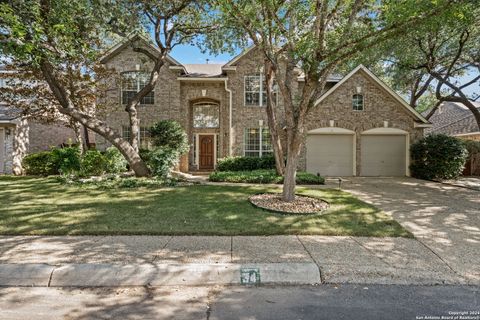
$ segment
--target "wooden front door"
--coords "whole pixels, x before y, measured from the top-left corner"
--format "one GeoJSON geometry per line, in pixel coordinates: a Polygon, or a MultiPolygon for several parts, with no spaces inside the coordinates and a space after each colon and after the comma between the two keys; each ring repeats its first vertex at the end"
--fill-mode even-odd
{"type": "Polygon", "coordinates": [[[214,169],[214,135],[200,135],[199,138],[199,150],[200,148],[199,157],[199,169],[214,169]]]}

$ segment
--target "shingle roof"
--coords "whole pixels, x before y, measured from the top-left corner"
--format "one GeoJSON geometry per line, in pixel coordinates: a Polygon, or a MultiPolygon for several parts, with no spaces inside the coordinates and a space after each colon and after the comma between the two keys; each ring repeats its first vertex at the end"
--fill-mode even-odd
{"type": "Polygon", "coordinates": [[[20,110],[19,109],[10,107],[6,105],[1,105],[0,103],[0,120],[3,121],[10,121],[15,119],[20,114],[20,110]]]}
{"type": "MultiPolygon", "coordinates": [[[[433,127],[426,130],[426,133],[440,133],[450,135],[455,135],[476,132],[480,131],[472,113],[466,106],[460,103],[448,102],[443,102],[434,114],[429,120],[433,123],[433,127]]],[[[473,104],[480,110],[480,103],[474,102],[473,104]]]]}
{"type": "Polygon", "coordinates": [[[185,70],[186,68],[187,74],[184,76],[191,77],[218,77],[222,75],[222,68],[223,64],[184,64],[185,70]]]}

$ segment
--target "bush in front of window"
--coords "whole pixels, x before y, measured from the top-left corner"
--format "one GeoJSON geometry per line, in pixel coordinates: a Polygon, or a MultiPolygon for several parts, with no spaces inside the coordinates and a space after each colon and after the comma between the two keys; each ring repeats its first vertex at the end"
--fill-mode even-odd
{"type": "Polygon", "coordinates": [[[217,167],[217,171],[245,171],[263,169],[275,169],[275,158],[272,156],[264,156],[262,157],[228,157],[218,160],[217,167]]]}
{"type": "Polygon", "coordinates": [[[411,146],[411,151],[412,163],[410,166],[412,176],[423,179],[432,180],[455,179],[462,173],[468,154],[464,145],[459,139],[441,134],[437,135],[430,135],[418,141],[411,146]]]}

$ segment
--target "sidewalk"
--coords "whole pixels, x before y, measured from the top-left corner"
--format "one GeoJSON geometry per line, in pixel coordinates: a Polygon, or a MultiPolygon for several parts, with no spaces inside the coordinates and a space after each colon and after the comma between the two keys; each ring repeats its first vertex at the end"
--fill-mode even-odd
{"type": "Polygon", "coordinates": [[[480,284],[476,279],[466,279],[456,273],[436,255],[422,244],[414,239],[396,238],[376,238],[309,236],[287,236],[251,237],[244,236],[224,237],[177,236],[92,236],[58,237],[0,236],[0,286],[58,286],[63,287],[145,285],[157,286],[170,285],[284,284],[357,283],[380,284],[480,284]]]}

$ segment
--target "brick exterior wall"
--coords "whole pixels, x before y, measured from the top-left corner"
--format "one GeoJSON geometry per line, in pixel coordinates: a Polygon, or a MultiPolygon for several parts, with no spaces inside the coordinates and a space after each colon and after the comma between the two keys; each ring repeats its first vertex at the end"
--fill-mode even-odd
{"type": "MultiPolygon", "coordinates": [[[[170,64],[167,64],[161,68],[160,77],[154,90],[154,105],[142,105],[137,109],[141,127],[148,127],[160,120],[172,119],[180,123],[187,129],[186,107],[181,105],[180,83],[177,79],[178,74],[169,69],[170,64]]],[[[102,100],[105,105],[105,111],[100,115],[120,136],[122,133],[122,126],[129,125],[128,115],[121,102],[121,86],[118,80],[112,79],[111,85],[102,100]]],[[[106,67],[114,70],[119,73],[131,71],[137,71],[137,64],[139,67],[139,71],[149,71],[153,67],[151,61],[140,53],[134,52],[131,47],[127,47],[105,63],[106,67]]],[[[96,135],[96,139],[97,147],[102,150],[111,145],[105,139],[100,136],[96,135]]],[[[143,48],[150,49],[146,46],[142,45],[143,48]]]]}
{"type": "Polygon", "coordinates": [[[70,128],[63,125],[59,123],[48,124],[44,124],[34,121],[28,121],[29,129],[29,141],[27,149],[27,154],[43,151],[49,150],[53,147],[59,147],[63,144],[66,144],[71,142],[76,143],[76,137],[74,131],[70,128]]]}
{"type": "MultiPolygon", "coordinates": [[[[400,129],[409,132],[410,138],[410,144],[423,137],[423,129],[419,128],[414,128],[414,122],[410,112],[373,80],[360,70],[345,82],[318,105],[308,116],[305,132],[315,129],[325,127],[330,127],[330,120],[334,120],[334,126],[351,130],[355,132],[357,137],[356,142],[356,159],[357,173],[360,172],[361,160],[361,133],[366,130],[384,127],[384,121],[388,121],[388,127],[400,129]],[[361,87],[364,98],[364,111],[354,111],[352,107],[352,95],[356,93],[356,86],[361,87]]],[[[306,170],[306,149],[304,144],[301,154],[300,169],[306,170]]]]}
{"type": "MultiPolygon", "coordinates": [[[[216,158],[227,156],[229,152],[229,94],[226,90],[224,81],[178,81],[179,71],[171,71],[167,65],[161,69],[160,78],[155,89],[155,105],[139,106],[139,115],[141,126],[150,126],[159,120],[172,119],[181,123],[188,135],[191,148],[188,158],[189,170],[195,170],[193,148],[193,136],[197,133],[209,133],[218,134],[219,151],[216,158]],[[220,108],[220,127],[215,129],[194,129],[192,121],[192,107],[194,103],[203,101],[218,103],[220,108]]],[[[409,131],[411,143],[423,136],[423,129],[414,128],[414,118],[402,105],[362,71],[359,71],[328,97],[315,109],[309,114],[305,132],[318,128],[330,126],[330,120],[335,120],[335,127],[345,128],[355,131],[357,135],[357,173],[361,165],[360,160],[361,143],[360,134],[365,130],[384,127],[384,121],[388,121],[388,127],[409,131]],[[363,111],[352,111],[352,97],[359,85],[365,98],[363,111]]],[[[267,116],[264,107],[244,106],[244,76],[259,73],[263,62],[261,55],[256,50],[252,50],[235,63],[236,71],[226,71],[227,86],[232,92],[232,155],[244,155],[244,129],[249,128],[259,128],[259,120],[263,120],[263,125],[267,128],[267,116]]],[[[122,125],[128,125],[128,116],[121,104],[121,87],[112,80],[112,85],[105,97],[105,103],[111,107],[105,108],[104,118],[108,124],[121,134],[122,125]]],[[[140,70],[149,70],[151,63],[139,53],[133,51],[130,47],[127,47],[107,61],[106,66],[120,72],[137,70],[137,64],[140,70]]],[[[303,145],[299,169],[306,170],[306,151],[303,145]]],[[[97,146],[102,150],[109,145],[103,138],[96,136],[97,146]]],[[[279,96],[279,115],[281,120],[282,100],[279,96]]]]}

